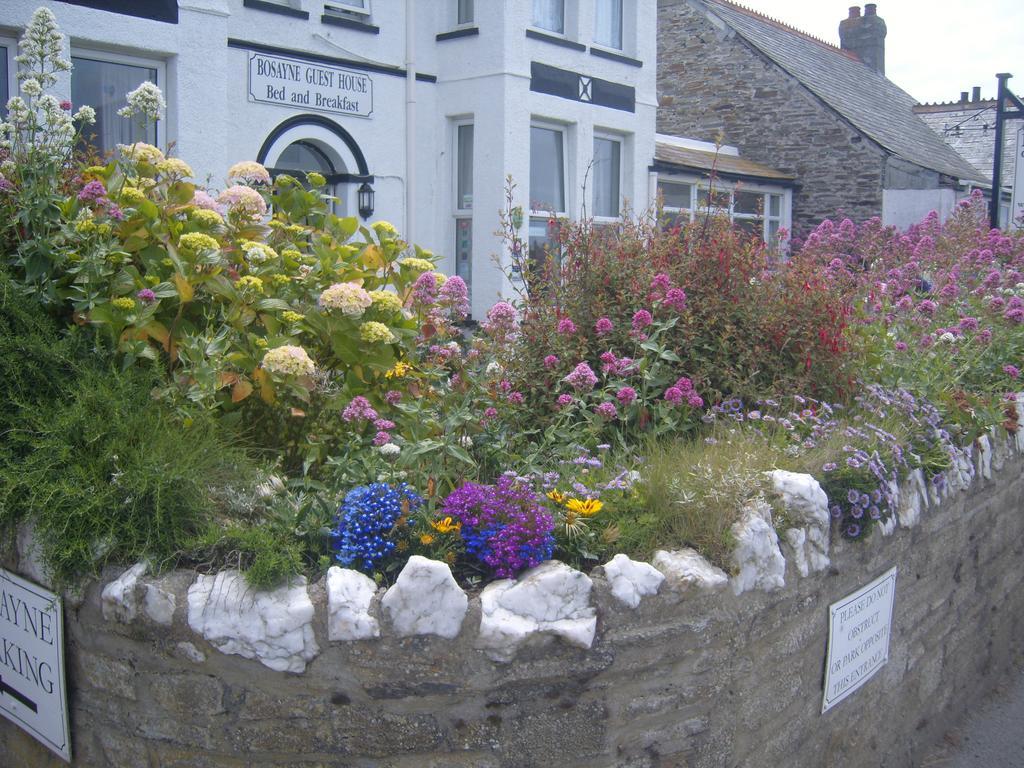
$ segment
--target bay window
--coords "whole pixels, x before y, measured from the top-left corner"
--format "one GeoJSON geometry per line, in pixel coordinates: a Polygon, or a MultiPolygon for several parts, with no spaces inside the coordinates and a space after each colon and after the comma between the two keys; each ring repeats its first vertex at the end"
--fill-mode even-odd
{"type": "Polygon", "coordinates": [[[126,118],[118,115],[118,111],[127,104],[126,95],[147,80],[163,88],[163,64],[114,54],[72,51],[71,95],[74,110],[85,104],[91,106],[96,110],[96,123],[86,128],[83,137],[86,143],[100,153],[111,151],[119,144],[129,144],[140,141],[156,145],[166,139],[161,135],[163,124],[148,122],[144,127],[138,118],[126,118]]]}
{"type": "Polygon", "coordinates": [[[533,7],[532,26],[559,34],[565,34],[565,15],[564,0],[533,0],[533,7]]]}
{"type": "Polygon", "coordinates": [[[565,129],[556,126],[532,125],[530,140],[530,179],[529,194],[531,217],[529,223],[528,239],[530,262],[533,267],[540,267],[557,244],[557,217],[566,215],[567,208],[566,193],[567,166],[566,162],[565,129]]]}
{"type": "Polygon", "coordinates": [[[594,42],[605,47],[621,50],[623,46],[623,0],[595,0],[595,21],[594,42]]]}
{"type": "Polygon", "coordinates": [[[593,216],[601,218],[618,218],[620,214],[620,204],[622,140],[600,136],[594,136],[593,170],[592,178],[593,186],[593,216]]]}

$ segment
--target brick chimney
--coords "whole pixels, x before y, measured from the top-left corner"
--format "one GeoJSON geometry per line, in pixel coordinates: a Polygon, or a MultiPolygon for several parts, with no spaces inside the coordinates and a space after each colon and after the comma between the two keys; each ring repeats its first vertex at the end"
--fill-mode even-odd
{"type": "Polygon", "coordinates": [[[885,71],[885,39],[887,32],[886,24],[877,14],[877,5],[869,2],[864,7],[863,17],[859,6],[849,7],[849,17],[840,23],[839,29],[841,48],[852,52],[867,66],[884,75],[885,71]]]}

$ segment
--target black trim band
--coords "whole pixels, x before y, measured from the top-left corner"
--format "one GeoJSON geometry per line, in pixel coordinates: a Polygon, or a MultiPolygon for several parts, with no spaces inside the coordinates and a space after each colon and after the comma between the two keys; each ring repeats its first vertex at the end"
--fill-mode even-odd
{"type": "Polygon", "coordinates": [[[531,72],[530,91],[547,94],[566,99],[629,112],[635,112],[635,89],[630,86],[531,61],[531,72]]]}
{"type": "Polygon", "coordinates": [[[589,51],[591,55],[636,67],[643,67],[643,62],[639,60],[623,55],[597,48],[591,47],[589,51]]]}
{"type": "Polygon", "coordinates": [[[531,29],[527,29],[525,33],[527,38],[535,39],[574,50],[581,51],[586,51],[586,46],[576,42],[564,38],[551,35],[531,29]]]}
{"type": "Polygon", "coordinates": [[[437,34],[435,38],[436,41],[441,41],[455,39],[465,37],[474,36],[479,34],[479,28],[474,26],[474,27],[463,28],[443,33],[437,34]]]}
{"type": "Polygon", "coordinates": [[[178,7],[177,0],[59,0],[67,4],[162,22],[178,24],[178,7]]]}
{"type": "Polygon", "coordinates": [[[309,13],[294,7],[283,5],[265,0],[243,0],[243,6],[252,9],[307,20],[309,19],[309,13]]]}
{"type": "Polygon", "coordinates": [[[380,30],[378,26],[354,20],[328,14],[323,14],[320,19],[321,23],[345,28],[372,34],[379,34],[380,30]]]}
{"type": "Polygon", "coordinates": [[[365,158],[357,142],[346,130],[329,118],[320,115],[305,114],[292,117],[279,124],[268,136],[262,145],[257,156],[257,162],[264,163],[271,147],[284,133],[293,128],[302,125],[312,125],[325,128],[343,141],[351,152],[357,164],[359,175],[368,176],[369,172],[365,158]]]}
{"type": "MultiPolygon", "coordinates": [[[[342,66],[357,70],[381,73],[403,78],[407,77],[407,71],[400,68],[329,56],[292,49],[266,45],[228,37],[227,47],[275,55],[288,56],[302,60],[342,66]]],[[[436,83],[437,79],[435,75],[416,73],[416,81],[436,83]]]]}

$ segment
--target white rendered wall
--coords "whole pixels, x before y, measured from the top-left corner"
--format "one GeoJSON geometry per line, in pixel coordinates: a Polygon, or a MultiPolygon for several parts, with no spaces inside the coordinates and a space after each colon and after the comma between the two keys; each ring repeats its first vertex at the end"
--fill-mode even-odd
{"type": "Polygon", "coordinates": [[[933,210],[938,212],[941,221],[945,221],[953,211],[957,202],[957,192],[951,189],[909,190],[897,190],[885,189],[883,193],[883,207],[882,220],[884,225],[890,225],[902,230],[920,222],[933,210]]]}

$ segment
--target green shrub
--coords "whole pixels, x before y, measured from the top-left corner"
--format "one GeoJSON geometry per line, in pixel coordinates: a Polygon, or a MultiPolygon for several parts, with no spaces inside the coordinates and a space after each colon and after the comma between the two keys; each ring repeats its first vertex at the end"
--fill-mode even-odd
{"type": "Polygon", "coordinates": [[[224,527],[212,524],[189,543],[187,556],[195,565],[218,570],[223,567],[233,567],[241,570],[250,586],[255,589],[274,589],[305,570],[303,549],[298,539],[287,531],[282,531],[260,524],[232,523],[224,527]]]}

